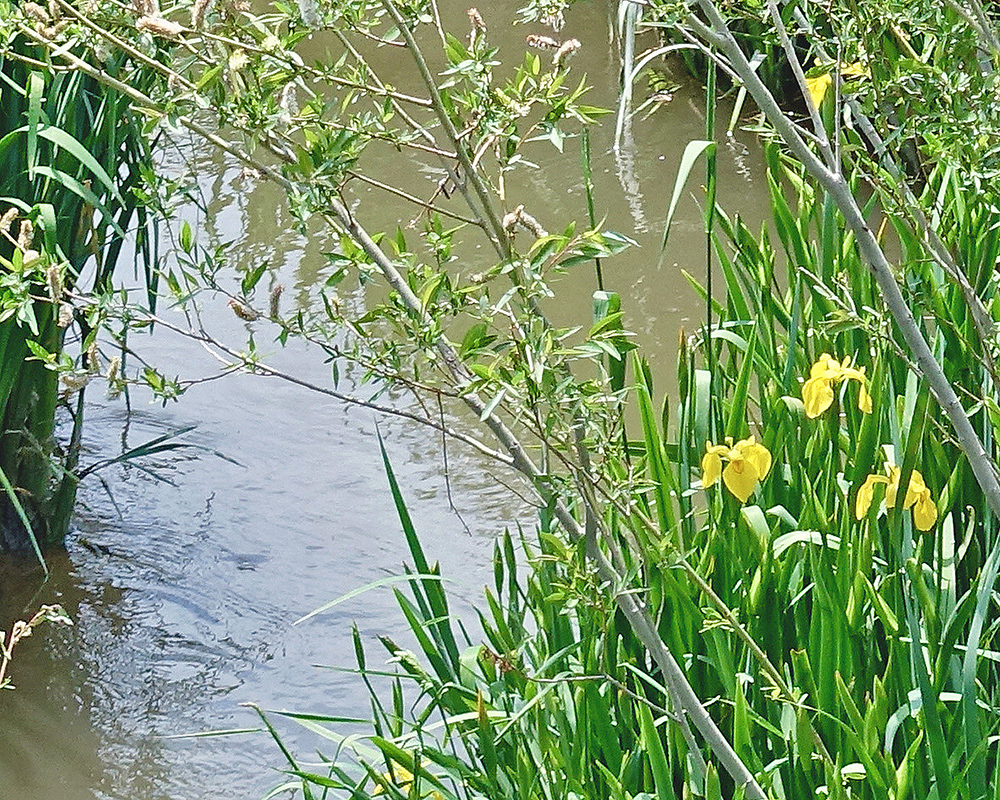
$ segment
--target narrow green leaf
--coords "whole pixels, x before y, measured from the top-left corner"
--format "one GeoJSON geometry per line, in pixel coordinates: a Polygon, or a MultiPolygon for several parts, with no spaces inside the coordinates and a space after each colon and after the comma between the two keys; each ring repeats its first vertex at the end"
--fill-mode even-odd
{"type": "Polygon", "coordinates": [[[4,471],[0,468],[0,485],[4,490],[14,510],[24,527],[27,533],[36,557],[42,568],[47,577],[49,572],[38,541],[22,505],[17,495],[15,490],[4,471]]]}
{"type": "Polygon", "coordinates": [[[27,136],[27,169],[29,177],[33,179],[37,163],[37,141],[41,116],[44,90],[44,78],[40,73],[32,71],[29,75],[28,84],[28,115],[26,128],[27,136]]]}
{"type": "Polygon", "coordinates": [[[665,221],[663,237],[661,247],[661,252],[666,249],[672,222],[679,200],[692,170],[699,156],[705,153],[714,154],[717,145],[714,141],[693,140],[686,145],[682,158],[665,221]]]}

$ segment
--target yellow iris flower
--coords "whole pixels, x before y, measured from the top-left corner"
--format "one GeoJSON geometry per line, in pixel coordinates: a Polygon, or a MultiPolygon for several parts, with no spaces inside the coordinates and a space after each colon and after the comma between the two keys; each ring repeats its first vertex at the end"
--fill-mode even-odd
{"type": "Polygon", "coordinates": [[[702,460],[702,486],[707,489],[716,483],[720,476],[728,490],[743,503],[747,501],[758,483],[765,478],[770,469],[772,457],[769,451],[761,444],[756,443],[755,438],[751,436],[734,444],[732,438],[726,437],[727,445],[714,445],[706,442],[706,452],[702,460]],[[723,469],[723,461],[728,462],[723,469]]]}
{"type": "MultiPolygon", "coordinates": [[[[833,85],[833,76],[832,65],[822,65],[817,58],[818,70],[810,69],[804,78],[811,102],[818,110],[821,106],[823,101],[829,90],[833,85]]],[[[870,78],[870,74],[867,68],[859,62],[851,63],[840,63],[840,75],[846,81],[862,77],[870,78]]]]}
{"type": "MultiPolygon", "coordinates": [[[[382,776],[385,780],[403,792],[409,794],[413,778],[412,772],[397,764],[393,764],[393,770],[395,776],[389,773],[383,773],[382,776]]],[[[433,800],[443,800],[442,794],[435,790],[428,792],[424,792],[421,797],[433,800]]],[[[373,789],[372,796],[382,795],[386,792],[383,786],[379,785],[373,789]]]]}
{"type": "Polygon", "coordinates": [[[872,402],[867,390],[867,380],[864,373],[864,368],[858,369],[851,367],[851,357],[847,355],[841,363],[827,353],[823,353],[812,367],[810,373],[802,388],[802,395],[807,418],[816,418],[831,406],[834,398],[834,387],[845,380],[856,380],[859,384],[858,408],[865,413],[872,413],[872,402]]]}
{"type": "MultiPolygon", "coordinates": [[[[938,513],[936,504],[919,471],[912,469],[908,486],[903,501],[903,509],[913,508],[914,523],[918,530],[923,531],[931,530],[936,521],[938,513]]],[[[874,474],[868,476],[857,494],[855,510],[856,518],[860,520],[867,514],[873,500],[875,484],[886,484],[885,508],[895,508],[898,500],[898,493],[901,470],[896,466],[889,463],[888,467],[888,476],[874,474]]]]}

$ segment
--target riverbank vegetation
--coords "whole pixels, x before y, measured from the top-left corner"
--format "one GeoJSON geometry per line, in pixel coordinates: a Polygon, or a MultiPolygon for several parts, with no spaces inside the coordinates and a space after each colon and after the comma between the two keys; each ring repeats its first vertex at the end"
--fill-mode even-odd
{"type": "MultiPolygon", "coordinates": [[[[562,33],[569,8],[534,3],[523,11],[532,49],[510,63],[491,46],[489,12],[470,8],[460,30],[431,3],[276,4],[265,13],[221,0],[178,9],[103,2],[80,8],[55,0],[67,26],[49,37],[21,10],[5,24],[49,53],[53,65],[116,89],[159,131],[190,131],[283,188],[302,223],[334,232],[325,283],[312,288],[314,302],[286,310],[264,267],[244,264],[234,275],[184,227],[173,259],[161,263],[164,286],[191,326],[157,320],[210,346],[229,368],[282,376],[257,347],[263,338],[307,340],[332,361],[332,382],[317,391],[419,422],[523,476],[539,509],[538,535],[499,538],[494,586],[480,615],[486,642],[470,641],[451,615],[435,568],[426,562],[390,469],[390,486],[415,563],[408,590],[397,595],[420,652],[383,642],[397,668],[382,694],[384,672],[356,635],[358,665],[373,695],[373,736],[340,719],[286,713],[332,743],[336,757],[311,765],[280,743],[293,786],[307,797],[499,797],[1000,798],[995,586],[998,573],[996,431],[1000,416],[996,294],[1000,212],[996,199],[1000,41],[984,8],[923,2],[827,5],[804,3],[623,3],[619,31],[629,92],[647,46],[695,45],[706,65],[706,138],[689,145],[663,212],[666,249],[673,209],[689,182],[704,204],[705,250],[701,272],[689,278],[706,303],[704,323],[680,340],[675,390],[665,398],[629,328],[629,298],[618,294],[601,266],[631,244],[627,233],[601,229],[592,190],[582,220],[552,220],[515,186],[539,147],[556,147],[590,187],[586,130],[601,119],[572,63],[581,42],[562,33]],[[771,217],[758,231],[716,203],[714,111],[722,82],[753,104],[767,159],[771,217]],[[127,85],[65,46],[67,36],[124,55],[160,76],[148,89],[127,85]],[[565,274],[594,284],[593,305],[568,329],[545,318],[546,300],[565,274]],[[360,183],[412,202],[415,226],[369,232],[370,208],[350,192],[360,183]],[[246,342],[228,343],[199,323],[198,303],[228,303],[252,332],[246,342]],[[413,85],[393,86],[378,73],[380,47],[412,59],[413,85]],[[416,164],[434,164],[442,177],[430,190],[400,185],[416,164]],[[308,38],[327,41],[337,58],[307,64],[297,49],[308,38]],[[787,75],[798,94],[780,106],[762,75],[787,75]],[[387,175],[376,175],[365,156],[375,148],[401,153],[387,175]],[[348,369],[365,380],[355,391],[340,385],[348,369]],[[490,259],[470,260],[474,243],[491,250],[490,259]],[[381,288],[344,299],[358,283],[381,288]],[[414,403],[392,403],[402,389],[414,403]]],[[[150,324],[149,310],[76,292],[73,301],[88,315],[150,324]]],[[[142,377],[166,397],[182,388],[147,368],[142,377]]],[[[630,105],[624,102],[617,126],[627,131],[630,105]]],[[[269,728],[281,715],[260,711],[269,728]]]]}
{"type": "MultiPolygon", "coordinates": [[[[0,10],[6,19],[20,14],[41,45],[4,22],[0,70],[0,270],[0,515],[0,551],[34,550],[44,568],[41,548],[61,542],[69,527],[76,494],[86,382],[109,367],[114,355],[101,355],[94,317],[72,303],[75,291],[96,296],[116,289],[115,272],[127,234],[136,248],[135,266],[144,268],[151,308],[156,284],[152,269],[154,244],[147,236],[156,208],[140,192],[151,164],[151,145],[130,112],[126,98],[79,71],[56,70],[45,61],[46,44],[65,37],[68,24],[56,6],[47,9],[30,2],[17,7],[5,2],[0,10]],[[57,442],[56,426],[59,409],[67,410],[69,433],[57,442]]],[[[128,75],[139,87],[157,78],[154,73],[129,73],[120,54],[109,54],[102,67],[108,75],[128,75]]]]}

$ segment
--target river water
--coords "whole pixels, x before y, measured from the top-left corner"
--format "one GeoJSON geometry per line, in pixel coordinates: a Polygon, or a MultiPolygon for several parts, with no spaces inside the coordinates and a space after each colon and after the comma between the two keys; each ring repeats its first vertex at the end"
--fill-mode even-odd
{"type": "MultiPolygon", "coordinates": [[[[72,629],[43,628],[20,646],[12,671],[17,690],[0,695],[0,799],[9,800],[258,798],[280,781],[281,755],[263,734],[177,739],[180,734],[255,726],[258,720],[240,703],[364,717],[368,704],[356,678],[316,665],[354,666],[349,626],[356,623],[378,659],[376,634],[400,635],[404,629],[389,590],[374,590],[294,628],[291,621],[334,597],[399,570],[407,555],[386,487],[373,416],[280,381],[242,375],[196,385],[177,403],[164,408],[135,392],[130,406],[91,394],[84,464],[107,458],[161,434],[196,426],[180,440],[192,446],[134,466],[109,468],[83,484],[74,528],[65,550],[48,554],[51,577],[44,583],[30,562],[4,564],[0,576],[3,623],[31,613],[42,602],[61,602],[76,622],[72,629]]],[[[659,264],[661,227],[684,144],[704,136],[702,90],[685,86],[655,116],[637,121],[628,170],[611,153],[613,120],[592,133],[598,215],[642,245],[605,264],[606,284],[623,294],[629,320],[666,385],[680,326],[695,327],[701,306],[679,271],[703,272],[704,252],[697,203],[683,200],[666,260],[659,264]]],[[[459,448],[450,447],[452,494],[461,519],[449,508],[439,440],[422,428],[385,418],[378,423],[429,555],[440,560],[456,612],[465,616],[492,578],[490,557],[496,533],[519,522],[531,525],[532,512],[505,485],[511,478],[459,448]]],[[[320,274],[322,242],[302,240],[272,186],[247,183],[236,166],[197,145],[183,143],[164,157],[194,163],[207,199],[207,216],[190,210],[201,242],[231,238],[238,258],[269,260],[291,301],[320,274]]],[[[587,219],[575,140],[563,156],[541,144],[534,154],[541,170],[513,188],[544,211],[543,222],[587,219]]],[[[608,34],[613,21],[601,3],[574,6],[562,35],[583,41],[574,69],[589,76],[592,105],[615,106],[619,66],[608,34]]],[[[720,192],[725,205],[754,215],[766,188],[751,137],[740,133],[720,149],[720,192]]],[[[214,364],[202,348],[162,331],[133,345],[168,375],[210,375],[214,364]]],[[[484,14],[505,65],[521,62],[527,27],[511,27],[517,3],[495,4],[484,14]]],[[[593,277],[566,276],[550,311],[561,322],[588,325],[593,277]]],[[[320,355],[304,346],[268,350],[283,367],[323,384],[329,375],[320,355]]],[[[373,229],[412,213],[360,191],[358,213],[373,229]]],[[[220,300],[205,308],[208,324],[238,345],[246,331],[220,300]]],[[[306,752],[323,744],[284,725],[294,745],[306,752]]],[[[465,5],[450,2],[442,11],[445,21],[465,19],[465,5]]]]}

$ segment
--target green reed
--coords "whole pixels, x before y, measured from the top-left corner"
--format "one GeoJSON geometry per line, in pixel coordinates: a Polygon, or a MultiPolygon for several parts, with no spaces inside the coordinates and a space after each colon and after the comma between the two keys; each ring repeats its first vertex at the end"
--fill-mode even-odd
{"type": "MultiPolygon", "coordinates": [[[[0,477],[6,491],[0,502],[5,547],[32,547],[40,557],[40,547],[60,541],[66,533],[75,498],[78,452],[83,414],[81,376],[102,370],[92,318],[73,310],[73,292],[109,292],[127,231],[135,243],[136,264],[143,269],[150,304],[155,294],[154,240],[147,235],[152,221],[151,208],[134,193],[145,182],[142,173],[150,161],[149,145],[139,121],[123,98],[80,73],[47,71],[22,59],[39,59],[41,51],[14,37],[0,56],[0,104],[5,109],[0,131],[0,214],[9,210],[0,246],[4,277],[0,295],[0,477]],[[55,446],[55,415],[65,393],[73,425],[65,448],[55,446]],[[75,365],[66,349],[68,340],[75,342],[75,365]],[[61,388],[60,376],[68,371],[75,373],[61,388]]],[[[126,62],[111,57],[104,65],[109,74],[126,74],[126,62]]],[[[139,73],[131,78],[140,83],[150,78],[139,73]]]]}

